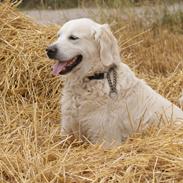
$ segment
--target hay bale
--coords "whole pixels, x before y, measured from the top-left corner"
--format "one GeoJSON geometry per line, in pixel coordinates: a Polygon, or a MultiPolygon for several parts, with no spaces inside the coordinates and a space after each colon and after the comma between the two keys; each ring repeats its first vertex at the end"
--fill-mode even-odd
{"type": "Polygon", "coordinates": [[[57,29],[56,27],[48,28],[39,25],[33,22],[23,15],[7,4],[1,4],[0,9],[0,22],[1,26],[0,28],[1,54],[0,58],[1,62],[1,70],[0,74],[1,80],[1,91],[4,96],[13,97],[21,97],[32,100],[36,101],[38,96],[42,95],[46,97],[51,94],[55,96],[55,93],[52,94],[52,88],[57,88],[58,82],[56,83],[58,80],[51,76],[50,68],[51,62],[46,59],[45,54],[45,49],[50,41],[54,38],[54,33],[57,29]],[[49,82],[52,87],[51,88],[47,88],[49,82]],[[53,85],[54,82],[57,85],[53,85]]]}
{"type": "MultiPolygon", "coordinates": [[[[59,78],[52,77],[51,72],[51,63],[46,57],[44,51],[46,47],[54,38],[57,27],[46,27],[36,24],[8,4],[0,3],[0,48],[1,52],[0,59],[0,97],[1,95],[0,105],[0,182],[16,183],[25,182],[120,182],[178,182],[183,180],[183,128],[177,129],[173,127],[167,127],[162,130],[157,129],[153,127],[141,134],[136,134],[128,139],[124,144],[114,150],[104,151],[100,147],[78,142],[73,142],[70,146],[60,139],[59,107],[60,93],[62,83],[59,78]]],[[[153,73],[153,68],[150,73],[136,71],[141,77],[145,79],[156,89],[173,100],[178,96],[178,91],[183,80],[182,71],[173,72],[167,77],[168,75],[153,73]]],[[[127,55],[126,60],[132,67],[136,64],[134,59],[131,61],[128,56],[132,50],[126,50],[124,55],[127,55]]],[[[150,64],[144,67],[148,71],[150,64]]]]}

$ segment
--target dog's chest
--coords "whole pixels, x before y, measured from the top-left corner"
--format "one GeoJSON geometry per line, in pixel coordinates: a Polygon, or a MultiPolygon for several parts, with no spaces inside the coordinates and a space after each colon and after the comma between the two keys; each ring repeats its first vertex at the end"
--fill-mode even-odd
{"type": "Polygon", "coordinates": [[[76,117],[80,119],[82,118],[86,118],[87,115],[91,115],[91,113],[93,113],[107,107],[109,104],[110,99],[109,98],[109,92],[110,90],[108,84],[103,81],[90,81],[90,83],[88,84],[76,85],[71,87],[67,85],[65,85],[63,93],[62,104],[62,110],[63,110],[65,114],[66,112],[71,114],[69,115],[73,115],[76,119],[76,117]]]}

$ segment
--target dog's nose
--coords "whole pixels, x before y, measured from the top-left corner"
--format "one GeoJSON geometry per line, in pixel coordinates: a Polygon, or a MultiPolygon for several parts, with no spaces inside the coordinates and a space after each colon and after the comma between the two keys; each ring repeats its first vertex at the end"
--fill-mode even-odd
{"type": "Polygon", "coordinates": [[[56,57],[57,51],[57,47],[55,46],[49,46],[46,50],[47,54],[50,59],[54,59],[56,57]]]}

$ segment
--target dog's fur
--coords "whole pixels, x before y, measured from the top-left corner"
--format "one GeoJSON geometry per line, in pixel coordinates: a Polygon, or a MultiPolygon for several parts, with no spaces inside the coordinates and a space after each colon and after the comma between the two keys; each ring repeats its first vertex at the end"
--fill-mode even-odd
{"type": "Polygon", "coordinates": [[[57,46],[59,52],[57,60],[67,60],[79,54],[83,56],[82,62],[78,65],[69,73],[63,76],[64,80],[63,96],[61,101],[62,121],[62,135],[72,135],[76,138],[86,138],[93,143],[100,143],[104,142],[104,146],[107,147],[113,143],[113,145],[119,145],[124,139],[135,131],[143,129],[151,124],[156,124],[160,121],[172,121],[178,124],[183,121],[183,111],[153,90],[142,80],[137,78],[127,65],[121,62],[117,41],[110,30],[109,26],[105,24],[103,25],[97,23],[89,19],[80,19],[72,20],[64,24],[59,33],[58,40],[52,44],[57,46]],[[88,80],[87,77],[95,74],[96,73],[107,72],[112,65],[116,65],[117,77],[117,94],[114,98],[109,96],[110,90],[109,84],[107,79],[95,80],[88,80]],[[77,40],[69,40],[67,36],[74,35],[80,38],[77,40]]]}

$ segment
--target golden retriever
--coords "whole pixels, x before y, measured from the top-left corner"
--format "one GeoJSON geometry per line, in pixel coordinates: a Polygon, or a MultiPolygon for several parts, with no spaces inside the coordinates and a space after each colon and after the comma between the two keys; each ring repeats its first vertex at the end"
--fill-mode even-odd
{"type": "Polygon", "coordinates": [[[137,78],[127,65],[122,62],[120,56],[117,40],[113,35],[107,23],[102,25],[86,18],[83,18],[70,21],[64,24],[58,33],[58,39],[46,49],[48,57],[55,60],[55,64],[53,67],[53,75],[63,75],[64,81],[63,95],[61,100],[62,122],[62,135],[71,135],[76,138],[86,138],[92,143],[103,143],[104,147],[108,147],[121,144],[126,137],[138,130],[143,129],[151,124],[155,124],[159,121],[173,121],[178,124],[183,123],[183,111],[166,99],[157,93],[142,80],[137,78]]]}

